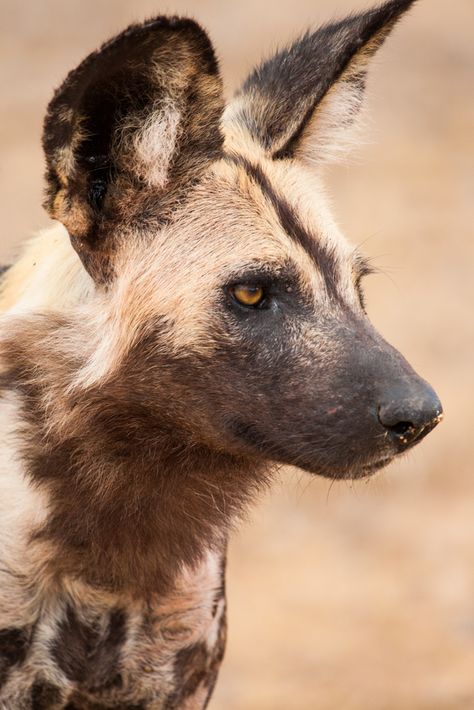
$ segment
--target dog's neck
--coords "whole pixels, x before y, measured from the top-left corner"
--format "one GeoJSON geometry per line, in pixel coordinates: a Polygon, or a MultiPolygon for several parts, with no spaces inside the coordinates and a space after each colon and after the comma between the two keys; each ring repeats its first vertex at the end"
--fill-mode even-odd
{"type": "Polygon", "coordinates": [[[15,441],[16,455],[21,462],[26,480],[47,498],[47,516],[31,532],[33,541],[54,551],[47,564],[53,576],[71,576],[110,591],[127,590],[140,597],[169,590],[181,569],[196,566],[209,551],[223,552],[230,527],[266,479],[266,473],[250,461],[193,443],[181,431],[173,432],[138,402],[127,399],[127,386],[121,387],[119,392],[106,384],[72,391],[71,383],[82,364],[79,359],[57,351],[56,344],[63,341],[64,318],[60,317],[54,325],[48,316],[48,334],[38,332],[38,326],[47,327],[39,318],[17,329],[1,344],[3,392],[14,392],[17,404],[15,441]]]}

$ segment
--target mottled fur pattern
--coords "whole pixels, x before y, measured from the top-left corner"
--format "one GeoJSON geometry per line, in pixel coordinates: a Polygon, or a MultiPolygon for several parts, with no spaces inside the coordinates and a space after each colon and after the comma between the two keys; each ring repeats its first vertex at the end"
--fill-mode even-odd
{"type": "Polygon", "coordinates": [[[43,597],[35,619],[29,623],[17,622],[0,630],[0,707],[10,709],[49,710],[55,708],[167,708],[203,707],[210,696],[224,652],[226,628],[222,557],[209,554],[197,568],[177,575],[173,592],[166,596],[155,594],[139,600],[125,594],[107,593],[71,579],[51,586],[43,597]]]}
{"type": "Polygon", "coordinates": [[[347,243],[330,215],[318,169],[360,109],[368,61],[413,0],[391,0],[384,5],[308,34],[255,70],[225,109],[217,61],[206,33],[192,20],[161,17],[129,28],[85,59],[57,90],[46,114],[43,142],[47,166],[46,208],[62,225],[39,235],[0,279],[0,409],[0,709],[11,710],[122,708],[201,709],[207,705],[223,655],[225,642],[225,553],[229,532],[270,479],[276,464],[294,464],[312,473],[338,478],[366,476],[421,439],[440,419],[442,407],[431,389],[372,327],[364,311],[361,280],[370,267],[347,243]],[[256,306],[237,298],[238,288],[262,294],[256,306]]]}

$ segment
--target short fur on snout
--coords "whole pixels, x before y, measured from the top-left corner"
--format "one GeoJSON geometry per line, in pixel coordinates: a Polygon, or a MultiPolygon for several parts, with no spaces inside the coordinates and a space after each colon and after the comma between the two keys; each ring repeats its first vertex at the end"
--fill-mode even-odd
{"type": "Polygon", "coordinates": [[[413,0],[394,0],[308,33],[255,69],[229,104],[225,104],[218,64],[207,33],[192,19],[161,17],[130,27],[89,56],[65,78],[48,107],[43,136],[46,165],[46,210],[63,225],[40,235],[1,279],[0,307],[4,312],[0,342],[0,416],[6,449],[0,460],[0,500],[17,500],[16,508],[0,502],[0,635],[0,705],[4,707],[120,707],[201,708],[208,704],[225,646],[224,565],[228,531],[271,476],[275,464],[290,464],[333,479],[368,475],[421,439],[441,418],[441,406],[432,390],[373,328],[365,312],[361,281],[371,266],[343,237],[330,214],[322,184],[321,167],[345,148],[359,115],[369,62],[413,0]]]}

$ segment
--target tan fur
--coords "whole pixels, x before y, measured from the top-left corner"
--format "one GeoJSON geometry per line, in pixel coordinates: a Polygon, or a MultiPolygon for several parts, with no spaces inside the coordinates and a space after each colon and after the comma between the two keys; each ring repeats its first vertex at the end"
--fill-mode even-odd
{"type": "Polygon", "coordinates": [[[67,311],[77,304],[85,302],[95,289],[92,280],[84,269],[76,253],[72,248],[68,234],[62,225],[57,224],[42,231],[25,245],[20,257],[4,276],[0,283],[0,312],[12,311],[21,312],[41,311],[50,309],[67,311]]]}

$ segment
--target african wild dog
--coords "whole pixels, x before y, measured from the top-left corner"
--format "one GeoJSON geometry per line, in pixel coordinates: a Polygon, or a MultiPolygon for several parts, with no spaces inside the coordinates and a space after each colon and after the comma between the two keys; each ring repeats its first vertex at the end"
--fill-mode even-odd
{"type": "Polygon", "coordinates": [[[207,703],[223,656],[225,640],[224,564],[228,530],[270,477],[275,463],[297,465],[309,472],[335,478],[368,476],[422,438],[441,418],[441,406],[434,392],[372,327],[364,311],[361,280],[370,268],[338,232],[325,203],[318,170],[334,146],[338,147],[360,106],[368,62],[413,0],[391,0],[384,5],[307,34],[255,70],[225,109],[216,58],[206,33],[192,20],[161,17],[129,28],[87,58],[69,74],[49,105],[44,128],[48,213],[63,225],[38,236],[2,280],[0,503],[0,708],[203,708],[207,703]]]}

